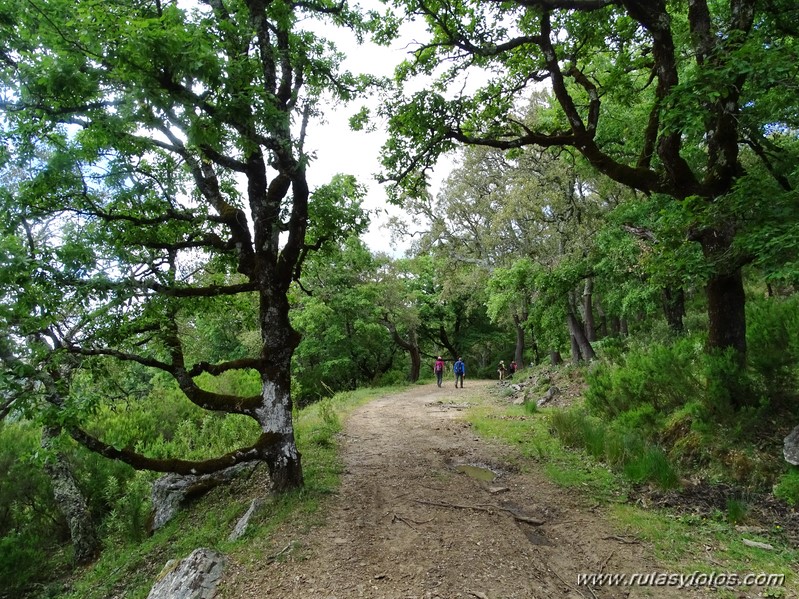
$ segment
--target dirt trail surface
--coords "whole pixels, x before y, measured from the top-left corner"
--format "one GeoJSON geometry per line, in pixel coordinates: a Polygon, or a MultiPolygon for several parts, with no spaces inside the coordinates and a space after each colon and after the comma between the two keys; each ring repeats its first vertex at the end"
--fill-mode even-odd
{"type": "Polygon", "coordinates": [[[541,473],[522,473],[508,463],[512,450],[478,439],[463,420],[464,408],[488,392],[489,382],[467,382],[465,389],[455,389],[453,384],[418,386],[406,392],[380,398],[358,409],[346,420],[343,443],[344,474],[341,489],[325,507],[325,524],[306,530],[281,530],[274,546],[290,548],[279,558],[257,568],[233,563],[221,588],[222,597],[341,599],[360,597],[395,599],[528,598],[602,599],[636,597],[703,597],[702,592],[661,587],[579,586],[578,573],[645,573],[668,571],[652,560],[651,549],[608,523],[601,510],[547,481],[541,473]],[[499,474],[494,481],[485,481],[458,469],[461,465],[485,466],[499,474]]]}

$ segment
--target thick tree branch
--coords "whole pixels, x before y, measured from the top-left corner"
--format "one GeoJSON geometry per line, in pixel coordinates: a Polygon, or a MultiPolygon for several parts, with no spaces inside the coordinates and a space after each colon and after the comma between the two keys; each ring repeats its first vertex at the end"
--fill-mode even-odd
{"type": "Polygon", "coordinates": [[[0,421],[1,423],[8,414],[9,414],[13,407],[13,405],[16,401],[18,397],[12,397],[4,400],[0,405],[0,421]]]}
{"type": "Polygon", "coordinates": [[[622,224],[621,226],[623,230],[624,230],[639,238],[646,240],[652,243],[657,243],[657,239],[654,233],[650,230],[645,228],[632,225],[628,224],[622,224]]]}
{"type": "Polygon", "coordinates": [[[172,365],[155,359],[110,348],[87,348],[71,344],[66,344],[65,349],[70,353],[87,357],[94,356],[103,356],[112,357],[121,361],[137,363],[144,366],[164,371],[170,373],[174,370],[172,365]]]}
{"type": "Polygon", "coordinates": [[[710,12],[706,0],[689,0],[688,5],[688,15],[690,30],[694,45],[694,49],[697,63],[701,66],[713,51],[715,47],[715,33],[712,29],[710,12]]]}
{"type": "MultiPolygon", "coordinates": [[[[619,0],[514,0],[514,3],[523,6],[543,9],[546,10],[554,10],[558,9],[584,11],[592,11],[619,4],[619,0]]],[[[492,2],[499,3],[505,0],[491,0],[492,2]]]]}
{"type": "Polygon", "coordinates": [[[249,369],[260,370],[263,366],[263,360],[259,358],[246,358],[215,364],[210,364],[206,362],[201,362],[196,364],[187,371],[188,376],[192,377],[196,377],[203,373],[207,373],[216,376],[228,371],[249,369]]]}
{"type": "Polygon", "coordinates": [[[263,433],[254,445],[238,449],[216,458],[198,461],[193,461],[170,458],[164,459],[151,458],[126,448],[118,449],[102,441],[79,428],[73,427],[69,431],[72,438],[90,450],[107,458],[118,460],[123,462],[138,470],[147,470],[159,472],[169,472],[184,475],[195,475],[210,474],[241,463],[263,459],[264,455],[274,446],[279,444],[282,440],[281,436],[275,433],[263,433]]]}
{"type": "Polygon", "coordinates": [[[753,135],[743,140],[755,153],[761,160],[767,170],[784,191],[793,191],[793,186],[789,180],[785,175],[783,171],[779,170],[774,163],[771,156],[769,156],[769,151],[763,146],[769,142],[765,139],[755,139],[753,135]]]}

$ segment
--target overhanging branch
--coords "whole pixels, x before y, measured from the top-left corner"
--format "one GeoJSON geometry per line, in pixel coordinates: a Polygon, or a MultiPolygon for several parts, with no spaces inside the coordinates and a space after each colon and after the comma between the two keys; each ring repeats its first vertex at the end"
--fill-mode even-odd
{"type": "Polygon", "coordinates": [[[173,473],[184,475],[194,475],[211,474],[238,464],[262,459],[272,447],[278,444],[282,439],[278,433],[262,433],[255,444],[247,447],[240,448],[216,458],[198,461],[192,461],[172,458],[162,459],[151,458],[126,448],[118,449],[102,441],[76,426],[69,431],[72,438],[88,449],[105,457],[121,461],[138,470],[146,470],[173,473]]]}

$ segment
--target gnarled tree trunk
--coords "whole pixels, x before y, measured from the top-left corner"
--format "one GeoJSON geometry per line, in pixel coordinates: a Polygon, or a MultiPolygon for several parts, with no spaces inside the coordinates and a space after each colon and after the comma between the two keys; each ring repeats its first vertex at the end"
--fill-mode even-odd
{"type": "Polygon", "coordinates": [[[519,368],[524,365],[524,357],[525,333],[521,323],[528,318],[525,314],[521,319],[517,314],[513,314],[513,319],[516,336],[516,340],[514,358],[519,368]]]}
{"type": "Polygon", "coordinates": [[[410,356],[411,364],[408,378],[410,382],[414,383],[419,380],[421,369],[421,351],[418,344],[418,339],[415,331],[411,330],[407,340],[402,338],[399,334],[395,325],[386,319],[385,324],[391,333],[396,344],[407,352],[410,356]]]}
{"type": "Polygon", "coordinates": [[[567,306],[567,324],[572,342],[572,360],[576,363],[583,359],[587,361],[595,359],[596,355],[589,341],[586,336],[584,327],[577,316],[571,293],[567,306]]]}
{"type": "MultiPolygon", "coordinates": [[[[90,562],[96,557],[100,550],[100,544],[96,529],[88,508],[87,502],[67,461],[61,453],[54,449],[54,455],[46,461],[44,468],[50,480],[56,505],[68,524],[74,551],[74,561],[78,564],[85,564],[90,562]]],[[[52,449],[53,443],[60,433],[60,427],[54,426],[43,426],[41,445],[46,449],[52,449]]]]}
{"type": "Polygon", "coordinates": [[[280,491],[301,487],[303,483],[301,456],[296,446],[292,424],[291,374],[290,367],[292,355],[300,340],[299,336],[290,325],[288,314],[289,310],[288,302],[282,293],[262,301],[260,315],[263,346],[262,357],[265,366],[262,371],[262,406],[254,411],[262,433],[272,437],[273,442],[261,451],[269,469],[273,490],[280,491]]]}
{"type": "Polygon", "coordinates": [[[671,331],[676,334],[680,334],[684,331],[683,320],[685,313],[685,300],[684,291],[681,287],[675,288],[669,287],[665,287],[662,292],[664,314],[671,331]]]}
{"type": "Polygon", "coordinates": [[[593,304],[593,279],[589,276],[585,282],[583,297],[583,305],[585,320],[585,335],[588,342],[596,341],[596,331],[593,304]]]}
{"type": "Polygon", "coordinates": [[[746,347],[745,296],[741,270],[739,269],[730,274],[718,274],[711,276],[707,284],[706,289],[709,322],[708,327],[708,345],[711,350],[723,350],[729,348],[734,349],[742,365],[745,361],[746,347]]]}
{"type": "Polygon", "coordinates": [[[743,366],[746,360],[746,337],[745,296],[741,269],[742,259],[736,257],[732,247],[735,234],[734,228],[730,225],[693,232],[689,238],[700,243],[705,259],[715,267],[707,282],[706,289],[708,316],[708,350],[715,351],[734,350],[738,361],[743,366]]]}

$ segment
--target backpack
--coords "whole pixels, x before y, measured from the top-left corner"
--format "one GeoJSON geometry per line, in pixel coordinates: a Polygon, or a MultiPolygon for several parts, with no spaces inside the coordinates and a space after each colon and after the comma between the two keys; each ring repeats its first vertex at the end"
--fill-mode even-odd
{"type": "Polygon", "coordinates": [[[463,366],[463,362],[459,361],[457,363],[456,361],[454,368],[454,372],[457,374],[463,374],[464,371],[463,366]]]}
{"type": "Polygon", "coordinates": [[[443,371],[443,363],[439,361],[435,363],[434,370],[437,374],[438,373],[443,371]]]}

